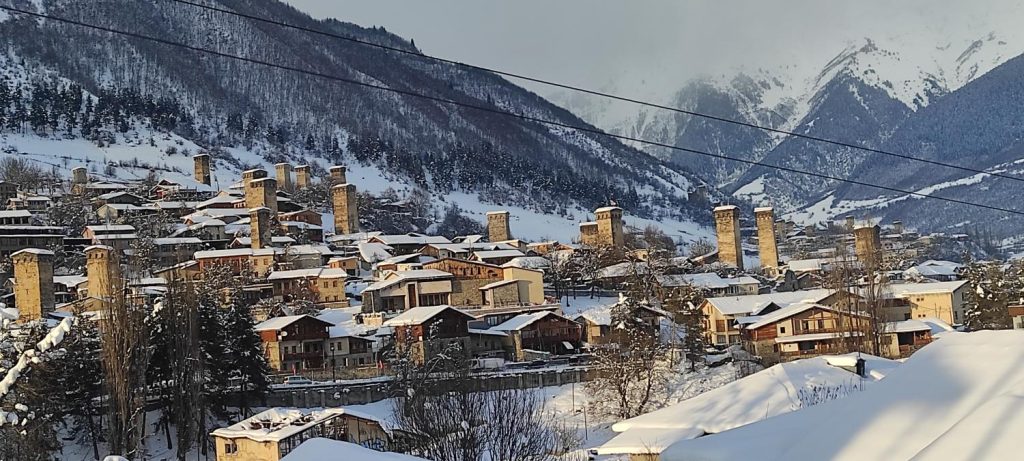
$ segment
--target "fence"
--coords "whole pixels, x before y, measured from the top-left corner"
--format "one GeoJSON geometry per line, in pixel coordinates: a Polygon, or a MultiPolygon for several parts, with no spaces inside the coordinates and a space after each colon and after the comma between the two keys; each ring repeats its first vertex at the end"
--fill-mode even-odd
{"type": "MultiPolygon", "coordinates": [[[[332,384],[272,389],[266,398],[266,406],[308,408],[359,405],[377,402],[391,397],[390,378],[381,378],[364,382],[332,384]]],[[[515,388],[524,389],[557,386],[573,383],[581,383],[591,380],[595,373],[585,368],[566,368],[555,370],[526,370],[513,372],[505,371],[480,374],[473,377],[481,391],[491,391],[515,388]]]]}

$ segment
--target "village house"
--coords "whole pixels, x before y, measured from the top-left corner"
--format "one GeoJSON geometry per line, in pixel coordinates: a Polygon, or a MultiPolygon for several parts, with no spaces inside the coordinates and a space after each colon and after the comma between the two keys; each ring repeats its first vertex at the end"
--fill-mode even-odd
{"type": "Polygon", "coordinates": [[[686,286],[690,286],[707,291],[709,297],[736,296],[742,296],[758,294],[760,283],[757,279],[747,276],[724,278],[713,272],[703,273],[655,276],[659,286],[663,292],[668,292],[674,289],[686,286]]]}
{"type": "Polygon", "coordinates": [[[276,256],[280,250],[273,248],[266,248],[255,250],[248,248],[240,248],[236,249],[197,251],[192,258],[199,263],[199,271],[203,272],[214,266],[223,265],[229,267],[234,275],[245,273],[253,274],[258,277],[265,277],[274,267],[276,256]]]}
{"type": "Polygon", "coordinates": [[[380,451],[392,448],[400,437],[399,432],[386,420],[360,412],[341,408],[316,409],[284,408],[271,408],[233,425],[215,430],[210,433],[214,443],[217,461],[279,461],[308,440],[316,438],[344,441],[380,451]]]}
{"type": "Polygon", "coordinates": [[[761,357],[768,363],[772,363],[819,355],[849,352],[847,348],[843,348],[843,344],[858,344],[857,349],[867,350],[867,332],[870,327],[869,317],[864,314],[844,312],[820,304],[808,303],[794,303],[783,308],[779,308],[761,315],[752,323],[745,325],[742,331],[742,340],[747,351],[761,357]]]}
{"type": "Polygon", "coordinates": [[[888,306],[887,317],[892,320],[905,320],[916,319],[937,318],[951,325],[962,325],[966,317],[965,292],[968,288],[967,281],[950,281],[948,282],[920,283],[894,283],[883,286],[883,297],[887,298],[888,306]]]}
{"type": "Polygon", "coordinates": [[[19,188],[18,184],[6,181],[0,180],[0,204],[7,204],[10,199],[17,197],[19,188]]]}
{"type": "Polygon", "coordinates": [[[326,353],[324,349],[325,342],[329,337],[329,329],[332,324],[308,315],[295,315],[270,318],[258,324],[254,328],[260,336],[270,368],[274,370],[295,372],[306,369],[316,369],[323,368],[326,353]]]}
{"type": "Polygon", "coordinates": [[[274,299],[279,302],[308,301],[327,307],[348,307],[345,291],[345,282],[349,274],[342,269],[318,268],[288,270],[271,272],[267,277],[267,281],[273,285],[274,299]]]}
{"type": "Polygon", "coordinates": [[[448,239],[442,236],[431,236],[415,233],[408,234],[386,235],[387,234],[376,235],[367,239],[367,243],[379,243],[387,246],[392,249],[392,254],[397,255],[412,253],[417,252],[421,248],[429,244],[441,244],[452,243],[448,239]]]}
{"type": "Polygon", "coordinates": [[[363,312],[399,312],[420,306],[437,306],[450,304],[450,299],[453,289],[453,274],[433,269],[403,271],[389,272],[380,280],[366,287],[362,294],[363,312]]]}
{"type": "Polygon", "coordinates": [[[0,225],[7,226],[27,226],[32,225],[32,221],[33,215],[27,210],[2,210],[0,213],[0,225]]]}
{"type": "Polygon", "coordinates": [[[18,225],[0,225],[0,257],[9,257],[13,252],[29,248],[52,248],[62,245],[64,238],[64,229],[60,227],[50,226],[18,225]]]}
{"type": "Polygon", "coordinates": [[[741,329],[736,320],[759,315],[770,310],[786,307],[793,304],[804,303],[828,305],[831,300],[835,298],[833,290],[824,289],[790,292],[782,292],[754,295],[707,298],[701,305],[701,309],[705,316],[709,343],[716,346],[725,346],[733,344],[739,344],[741,340],[741,329]]]}
{"type": "Polygon", "coordinates": [[[577,323],[556,313],[547,311],[519,315],[489,329],[504,332],[510,337],[513,349],[512,360],[522,361],[544,357],[549,354],[554,355],[578,353],[581,342],[581,326],[577,323]]]}
{"type": "Polygon", "coordinates": [[[392,346],[397,350],[409,355],[416,363],[422,363],[437,354],[454,349],[468,352],[470,348],[468,323],[473,320],[473,316],[447,305],[423,306],[410,308],[396,317],[385,321],[382,326],[393,328],[392,346]]]}

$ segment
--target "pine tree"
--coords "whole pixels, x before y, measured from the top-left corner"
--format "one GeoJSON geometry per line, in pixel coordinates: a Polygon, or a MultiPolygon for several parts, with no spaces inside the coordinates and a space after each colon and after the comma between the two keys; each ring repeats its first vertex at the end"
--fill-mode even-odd
{"type": "Polygon", "coordinates": [[[682,347],[688,361],[690,371],[695,371],[697,364],[703,361],[707,344],[707,317],[700,308],[707,295],[706,291],[690,285],[685,285],[672,290],[663,305],[666,311],[672,314],[674,322],[680,327],[682,335],[682,347]]]}

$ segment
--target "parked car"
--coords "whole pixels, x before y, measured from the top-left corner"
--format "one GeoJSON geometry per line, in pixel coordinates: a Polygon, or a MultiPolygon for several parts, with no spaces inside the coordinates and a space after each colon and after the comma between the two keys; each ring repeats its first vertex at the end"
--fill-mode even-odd
{"type": "Polygon", "coordinates": [[[313,384],[313,381],[310,380],[301,376],[289,376],[284,379],[282,383],[288,385],[304,385],[313,384]]]}
{"type": "Polygon", "coordinates": [[[541,368],[545,367],[548,363],[544,360],[536,360],[529,362],[526,367],[527,369],[541,368]]]}

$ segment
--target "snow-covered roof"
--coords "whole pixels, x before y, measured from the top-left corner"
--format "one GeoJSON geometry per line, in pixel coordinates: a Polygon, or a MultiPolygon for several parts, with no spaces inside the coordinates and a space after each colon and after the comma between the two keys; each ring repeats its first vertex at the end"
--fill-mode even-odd
{"type": "Polygon", "coordinates": [[[346,278],[348,275],[344,269],[336,269],[332,268],[318,267],[319,268],[277,271],[271,272],[267,277],[268,281],[296,279],[317,278],[346,278]]]}
{"type": "Polygon", "coordinates": [[[384,280],[380,280],[368,286],[365,290],[370,291],[379,290],[405,281],[418,280],[443,279],[450,279],[454,276],[450,273],[434,269],[417,269],[405,271],[391,272],[384,280]]]}
{"type": "Polygon", "coordinates": [[[611,310],[612,306],[601,306],[596,308],[590,309],[578,315],[577,318],[582,318],[587,320],[596,325],[605,326],[611,326],[611,310]]]}
{"type": "Polygon", "coordinates": [[[927,283],[894,283],[884,287],[884,290],[896,297],[906,297],[915,295],[951,293],[963,287],[968,282],[962,281],[933,282],[927,283]]]}
{"type": "Polygon", "coordinates": [[[114,233],[128,233],[133,232],[137,229],[130,225],[105,224],[103,225],[92,225],[86,226],[86,229],[94,233],[100,232],[101,233],[105,232],[114,233]]]}
{"type": "Polygon", "coordinates": [[[595,213],[607,212],[608,211],[623,210],[619,207],[615,206],[604,206],[606,207],[602,207],[595,209],[595,213]]]}
{"type": "Polygon", "coordinates": [[[391,252],[393,248],[385,244],[376,242],[360,242],[357,246],[360,256],[365,261],[371,263],[375,263],[391,257],[391,252]]]}
{"type": "Polygon", "coordinates": [[[434,243],[452,243],[448,239],[442,236],[430,236],[412,233],[408,234],[386,235],[384,234],[371,237],[387,245],[424,245],[434,243]]]}
{"type": "Polygon", "coordinates": [[[471,334],[483,335],[496,336],[507,337],[507,333],[503,331],[499,331],[491,329],[481,329],[469,328],[468,332],[471,334]]]}
{"type": "Polygon", "coordinates": [[[238,248],[236,249],[213,250],[197,251],[194,255],[194,259],[207,259],[252,256],[259,256],[272,255],[281,251],[280,249],[272,248],[266,248],[255,250],[248,248],[238,248]]]}
{"type": "Polygon", "coordinates": [[[949,334],[923,348],[907,359],[896,373],[892,373],[882,381],[841,399],[761,421],[729,431],[677,443],[662,452],[661,461],[746,459],[754,452],[760,459],[824,460],[921,460],[1020,459],[1020,445],[1014,436],[1024,427],[1024,407],[1020,403],[1024,390],[1024,334],[1018,331],[979,331],[949,334]]]}
{"type": "MultiPolygon", "coordinates": [[[[727,431],[762,420],[798,410],[801,394],[813,392],[815,388],[847,386],[850,392],[861,383],[861,378],[843,368],[829,364],[832,357],[822,356],[779,364],[665,408],[614,424],[611,428],[620,434],[598,448],[598,453],[604,455],[620,454],[659,453],[676,442],[727,431]]],[[[864,354],[869,382],[877,381],[901,364],[896,362],[864,354]]]]}
{"type": "Polygon", "coordinates": [[[27,210],[0,210],[0,218],[29,218],[33,215],[27,210]]]}
{"type": "Polygon", "coordinates": [[[738,209],[738,207],[734,205],[723,205],[725,206],[721,206],[715,207],[713,211],[726,211],[738,209]]]}
{"type": "Polygon", "coordinates": [[[911,332],[930,331],[932,330],[932,326],[920,320],[910,319],[912,320],[907,320],[887,323],[883,331],[886,333],[904,333],[911,332]]]}
{"type": "Polygon", "coordinates": [[[514,267],[527,269],[542,270],[550,268],[551,262],[546,258],[538,256],[522,256],[514,258],[506,263],[502,264],[502,267],[514,267]]]}
{"type": "Polygon", "coordinates": [[[497,288],[506,285],[515,284],[519,282],[519,279],[511,279],[505,280],[498,281],[483,285],[478,288],[480,290],[487,290],[497,288]]]}
{"type": "Polygon", "coordinates": [[[481,260],[500,258],[513,258],[525,256],[521,251],[512,249],[508,249],[504,250],[496,250],[474,251],[474,258],[481,260]]]}
{"type": "Polygon", "coordinates": [[[53,256],[55,253],[49,250],[33,248],[27,248],[15,252],[11,254],[12,257],[22,253],[29,254],[40,255],[53,256]]]}
{"type": "Polygon", "coordinates": [[[151,239],[155,245],[172,245],[195,244],[203,244],[202,240],[192,237],[163,237],[151,239]]]}
{"type": "Polygon", "coordinates": [[[286,439],[333,418],[346,414],[359,418],[377,422],[387,431],[393,430],[393,425],[384,419],[361,412],[340,408],[318,408],[314,409],[302,408],[271,408],[249,418],[227,427],[214,430],[210,435],[226,438],[244,438],[260,442],[274,442],[286,439]]]}
{"type": "Polygon", "coordinates": [[[759,316],[758,320],[746,326],[746,329],[752,330],[766,326],[778,321],[806,311],[815,308],[827,310],[832,310],[831,308],[813,303],[795,303],[766,314],[759,316]]]}
{"type": "Polygon", "coordinates": [[[455,311],[467,317],[472,317],[460,310],[448,305],[440,305],[438,306],[420,306],[409,309],[397,316],[384,322],[384,326],[392,327],[397,326],[419,325],[429,320],[439,314],[450,309],[455,311]]]}
{"type": "Polygon", "coordinates": [[[320,461],[333,459],[351,461],[426,461],[425,459],[409,455],[390,452],[380,452],[351,443],[347,442],[324,438],[314,438],[304,442],[286,455],[280,461],[320,461]]]}
{"type": "Polygon", "coordinates": [[[517,315],[500,324],[493,327],[490,329],[497,331],[518,331],[550,315],[559,316],[552,311],[541,311],[537,312],[517,315]]]}
{"type": "Polygon", "coordinates": [[[305,317],[316,319],[317,318],[307,315],[293,315],[291,316],[285,316],[270,318],[254,326],[254,331],[273,331],[280,330],[305,317]]]}
{"type": "Polygon", "coordinates": [[[655,277],[659,284],[664,287],[674,287],[690,285],[700,288],[713,289],[725,289],[732,285],[760,285],[758,280],[748,276],[743,276],[732,278],[722,278],[717,273],[711,272],[706,273],[683,274],[669,275],[662,275],[655,277]]]}
{"type": "Polygon", "coordinates": [[[781,308],[798,303],[819,303],[834,292],[828,289],[811,290],[787,292],[777,292],[755,295],[706,298],[707,302],[717,309],[721,313],[726,315],[755,314],[768,305],[773,303],[781,308]]]}
{"type": "MultiPolygon", "coordinates": [[[[271,239],[272,244],[284,245],[297,243],[295,239],[289,236],[272,236],[271,239]]],[[[245,246],[250,246],[252,243],[252,238],[247,236],[243,236],[241,237],[236,237],[234,243],[238,245],[245,246]]]]}

